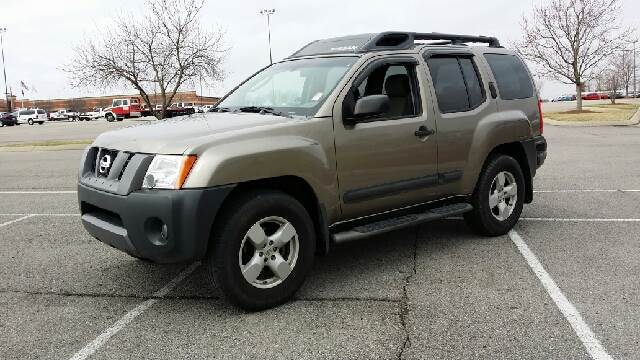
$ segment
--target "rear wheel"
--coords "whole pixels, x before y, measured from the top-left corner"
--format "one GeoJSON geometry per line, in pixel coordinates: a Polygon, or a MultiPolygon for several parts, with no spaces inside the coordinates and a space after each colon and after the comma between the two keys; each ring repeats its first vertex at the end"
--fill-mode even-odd
{"type": "Polygon", "coordinates": [[[510,156],[499,154],[491,157],[488,161],[481,175],[471,200],[473,210],[464,216],[467,223],[477,233],[488,236],[497,236],[505,234],[514,227],[522,213],[525,187],[523,172],[518,162],[510,156]]]}
{"type": "Polygon", "coordinates": [[[297,200],[286,194],[275,191],[254,191],[232,199],[228,206],[221,215],[212,236],[209,253],[207,257],[208,268],[215,284],[232,303],[244,309],[252,311],[270,308],[288,301],[302,284],[312,265],[315,251],[315,241],[312,221],[306,210],[297,200]]]}
{"type": "Polygon", "coordinates": [[[0,122],[0,127],[4,127],[5,125],[5,123],[1,121],[0,122]]]}

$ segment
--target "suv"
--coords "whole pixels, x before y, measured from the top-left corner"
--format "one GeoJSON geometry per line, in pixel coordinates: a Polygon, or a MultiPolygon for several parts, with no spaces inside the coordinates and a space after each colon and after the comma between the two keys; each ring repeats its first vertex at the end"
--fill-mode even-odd
{"type": "Polygon", "coordinates": [[[42,109],[29,109],[27,110],[21,110],[18,112],[17,119],[19,124],[26,123],[30,125],[37,123],[41,125],[48,120],[48,117],[46,111],[42,109]]]}
{"type": "Polygon", "coordinates": [[[103,133],[85,151],[80,168],[78,192],[82,223],[92,236],[137,258],[166,263],[204,260],[216,285],[233,304],[252,311],[279,305],[291,298],[309,272],[316,253],[328,253],[331,246],[438,219],[463,215],[470,228],[482,235],[495,236],[507,233],[517,222],[525,204],[533,201],[533,176],[547,158],[540,103],[529,72],[519,57],[500,46],[496,38],[428,33],[387,32],[314,41],[287,58],[256,73],[224,97],[213,112],[196,118],[160,122],[103,133]],[[483,43],[489,46],[467,46],[466,43],[483,43]]]}

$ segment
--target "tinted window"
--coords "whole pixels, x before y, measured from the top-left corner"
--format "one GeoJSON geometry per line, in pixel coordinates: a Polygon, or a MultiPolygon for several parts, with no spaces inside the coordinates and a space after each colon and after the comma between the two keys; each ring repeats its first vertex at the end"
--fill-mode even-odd
{"type": "Polygon", "coordinates": [[[19,115],[28,115],[28,111],[21,111],[20,110],[19,115]]]}
{"type": "Polygon", "coordinates": [[[45,114],[45,111],[42,109],[38,109],[37,112],[39,114],[45,114]]]}
{"type": "Polygon", "coordinates": [[[470,108],[474,108],[478,106],[484,102],[484,94],[477,71],[471,59],[469,58],[459,58],[460,65],[466,82],[468,92],[469,102],[470,108]]]}
{"type": "Polygon", "coordinates": [[[491,54],[484,54],[487,60],[495,77],[501,98],[505,100],[521,99],[533,97],[533,87],[528,73],[524,65],[520,59],[513,55],[491,54]]]}
{"type": "Polygon", "coordinates": [[[428,64],[433,81],[440,110],[443,113],[466,111],[470,108],[467,91],[462,73],[458,61],[457,57],[432,57],[428,59],[428,64]]]}
{"type": "Polygon", "coordinates": [[[113,106],[120,106],[122,105],[122,101],[120,100],[116,100],[113,102],[113,106]]]}

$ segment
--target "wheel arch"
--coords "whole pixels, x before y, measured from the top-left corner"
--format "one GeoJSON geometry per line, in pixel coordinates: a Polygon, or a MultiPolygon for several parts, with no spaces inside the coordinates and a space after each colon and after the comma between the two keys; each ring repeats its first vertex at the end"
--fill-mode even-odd
{"type": "MultiPolygon", "coordinates": [[[[312,187],[307,181],[300,177],[291,175],[252,180],[236,184],[234,188],[227,196],[221,205],[219,210],[224,211],[226,205],[239,195],[249,191],[262,190],[273,190],[280,191],[291,196],[300,202],[306,209],[313,223],[316,237],[316,252],[322,254],[327,254],[329,250],[329,238],[327,214],[324,206],[319,200],[312,187]]],[[[213,223],[213,227],[218,226],[219,215],[213,223]]]]}
{"type": "Polygon", "coordinates": [[[520,142],[513,142],[509,143],[501,144],[493,148],[488,154],[483,165],[481,175],[487,165],[490,158],[497,154],[507,155],[512,157],[517,161],[520,166],[524,176],[525,188],[525,203],[531,203],[533,199],[533,176],[524,145],[520,142]]]}

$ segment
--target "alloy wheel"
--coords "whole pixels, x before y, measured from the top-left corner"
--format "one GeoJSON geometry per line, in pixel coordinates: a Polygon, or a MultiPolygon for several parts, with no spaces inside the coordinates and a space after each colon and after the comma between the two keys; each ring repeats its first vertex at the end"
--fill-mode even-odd
{"type": "Polygon", "coordinates": [[[299,241],[297,232],[294,226],[284,218],[273,216],[259,220],[248,230],[241,244],[238,257],[240,269],[246,281],[255,287],[263,289],[278,286],[290,275],[296,264],[299,253],[299,241]]]}
{"type": "Polygon", "coordinates": [[[489,205],[492,214],[497,220],[502,221],[507,220],[514,211],[517,201],[517,192],[518,194],[517,184],[514,175],[507,171],[503,171],[498,173],[492,182],[489,193],[489,205]]]}

